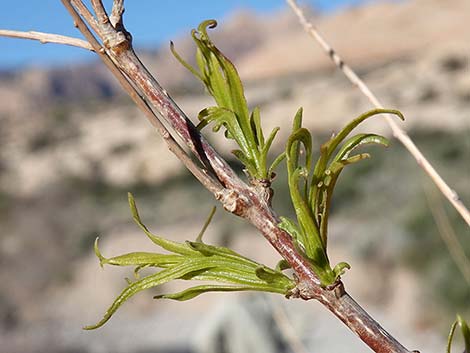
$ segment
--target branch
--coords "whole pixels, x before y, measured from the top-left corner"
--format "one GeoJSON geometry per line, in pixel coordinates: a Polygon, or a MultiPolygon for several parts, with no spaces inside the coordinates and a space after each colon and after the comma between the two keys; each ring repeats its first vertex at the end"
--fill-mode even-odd
{"type": "Polygon", "coordinates": [[[280,220],[271,207],[264,194],[254,187],[246,184],[240,178],[199,132],[189,119],[139,60],[132,47],[130,34],[125,30],[122,19],[123,0],[115,0],[110,19],[100,0],[91,0],[95,18],[81,0],[61,0],[73,18],[76,26],[85,37],[93,49],[152,124],[162,136],[170,149],[208,190],[221,202],[226,210],[247,220],[257,228],[293,269],[298,283],[290,297],[307,300],[314,299],[319,301],[342,321],[372,349],[376,352],[384,353],[388,352],[411,353],[388,333],[347,294],[342,283],[338,282],[334,288],[323,288],[309,261],[303,256],[294,245],[290,235],[278,227],[280,220]],[[196,163],[174,139],[164,124],[179,137],[182,142],[194,155],[202,165],[196,163]],[[86,24],[92,28],[100,42],[94,36],[86,24]]]}
{"type": "MultiPolygon", "coordinates": [[[[209,175],[207,171],[194,162],[174,139],[166,128],[158,118],[145,100],[119,69],[90,31],[75,8],[71,5],[70,1],[63,1],[64,5],[71,14],[75,21],[75,24],[82,33],[110,71],[117,79],[123,88],[134,101],[139,108],[143,111],[149,121],[157,130],[167,144],[170,151],[174,153],[195,177],[210,191],[214,193],[220,193],[222,189],[220,183],[209,175]]],[[[81,2],[77,7],[82,15],[88,23],[92,23],[97,28],[97,23],[92,15],[81,2]]]]}
{"type": "Polygon", "coordinates": [[[288,345],[292,353],[308,353],[305,347],[296,331],[296,330],[287,314],[286,309],[279,303],[271,300],[267,302],[271,307],[272,312],[272,316],[281,333],[281,334],[288,345]]]}
{"type": "Polygon", "coordinates": [[[25,32],[21,31],[5,30],[0,30],[0,36],[13,38],[17,38],[35,40],[41,42],[41,44],[53,43],[67,45],[81,48],[89,50],[94,51],[91,45],[86,41],[81,39],[55,34],[32,31],[25,32]]]}
{"type": "MultiPolygon", "coordinates": [[[[470,227],[470,213],[459,197],[455,190],[451,189],[417,147],[407,133],[396,124],[397,123],[388,116],[386,116],[387,121],[392,130],[393,136],[399,140],[416,160],[418,165],[425,171],[442,193],[449,201],[470,227]]],[[[357,87],[368,99],[376,108],[383,108],[383,106],[375,95],[371,91],[364,82],[343,60],[321,35],[313,24],[307,20],[303,12],[297,4],[295,0],[286,0],[298,18],[305,31],[315,39],[324,51],[332,60],[336,66],[340,69],[353,85],[357,87]]]]}
{"type": "Polygon", "coordinates": [[[115,0],[113,4],[112,11],[110,18],[111,23],[116,29],[118,25],[122,25],[122,16],[124,12],[124,0],[115,0]]]}
{"type": "MultiPolygon", "coordinates": [[[[140,61],[133,51],[130,36],[123,27],[109,32],[109,19],[102,17],[97,25],[96,33],[104,46],[101,50],[96,40],[86,26],[83,20],[89,23],[97,23],[83,10],[84,6],[80,0],[61,0],[74,19],[79,29],[91,43],[108,66],[117,77],[124,74],[145,100],[171,128],[194,154],[218,179],[225,188],[217,191],[209,189],[222,204],[226,210],[247,220],[255,226],[290,265],[296,273],[298,280],[297,292],[292,295],[305,299],[317,299],[336,315],[368,345],[377,352],[397,352],[408,353],[410,352],[391,336],[345,293],[342,283],[333,291],[320,287],[318,278],[313,271],[309,262],[296,249],[289,234],[278,228],[279,219],[263,196],[253,188],[244,183],[225,161],[204,138],[182,111],[140,61]],[[82,19],[77,11],[81,9],[82,19]]],[[[103,17],[103,11],[98,0],[93,0],[92,4],[96,13],[103,17]]],[[[126,85],[130,82],[119,80],[126,85]]]]}

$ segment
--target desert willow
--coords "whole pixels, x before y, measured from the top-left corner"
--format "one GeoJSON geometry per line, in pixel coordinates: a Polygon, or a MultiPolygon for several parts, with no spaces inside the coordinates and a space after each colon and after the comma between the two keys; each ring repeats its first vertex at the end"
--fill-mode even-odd
{"type": "MultiPolygon", "coordinates": [[[[203,109],[199,115],[199,123],[196,127],[149,72],[135,54],[130,33],[125,29],[122,16],[124,9],[122,0],[115,0],[109,16],[100,0],[90,0],[94,14],[79,0],[61,0],[85,39],[162,136],[170,149],[199,181],[223,206],[226,211],[243,218],[255,226],[282,257],[275,268],[258,263],[228,248],[206,244],[202,234],[213,216],[213,212],[195,240],[180,243],[155,235],[145,226],[140,216],[133,196],[129,194],[129,204],[134,221],[150,240],[165,252],[134,252],[107,258],[100,252],[97,239],[94,249],[101,265],[133,266],[135,276],[112,303],[101,320],[85,329],[93,329],[104,325],[125,301],[137,293],[176,279],[197,283],[180,292],[155,295],[156,299],[188,300],[209,291],[227,292],[252,290],[280,294],[289,298],[316,299],[342,321],[375,352],[410,352],[385,330],[348,295],[340,278],[350,266],[344,261],[332,266],[328,254],[328,222],[333,192],[343,168],[369,157],[368,153],[355,153],[358,148],[368,144],[388,146],[388,140],[374,133],[349,136],[353,129],[365,120],[386,113],[404,118],[399,111],[391,109],[376,109],[366,112],[354,119],[332,138],[322,144],[315,163],[310,132],[302,126],[303,109],[299,108],[293,120],[292,129],[283,152],[274,158],[270,157],[270,150],[279,128],[274,129],[265,137],[259,108],[249,111],[242,84],[235,67],[211,41],[207,30],[217,25],[213,20],[203,22],[191,33],[197,47],[196,58],[197,68],[191,66],[180,56],[172,45],[172,51],[177,59],[201,81],[215,102],[214,106],[203,109]],[[233,154],[243,165],[246,177],[239,176],[207,141],[199,131],[210,124],[215,132],[224,129],[225,136],[236,144],[233,154]],[[278,216],[271,204],[274,171],[283,165],[287,170],[287,181],[295,218],[278,216]],[[143,268],[152,270],[150,274],[140,277],[143,268]]],[[[38,39],[38,31],[33,36],[25,32],[24,38],[38,39]]],[[[61,36],[60,43],[73,45],[74,38],[68,42],[61,36]]],[[[53,42],[54,38],[48,35],[44,42],[53,42]]],[[[462,319],[459,324],[466,327],[462,319]]],[[[89,47],[80,43],[79,47],[89,47]]]]}

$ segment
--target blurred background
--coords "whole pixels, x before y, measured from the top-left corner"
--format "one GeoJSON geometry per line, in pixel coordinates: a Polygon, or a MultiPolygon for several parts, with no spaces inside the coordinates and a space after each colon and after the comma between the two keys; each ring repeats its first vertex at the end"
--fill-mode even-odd
{"type": "MultiPolygon", "coordinates": [[[[368,348],[317,302],[288,301],[279,296],[252,294],[207,294],[183,303],[152,300],[156,292],[141,293],[126,303],[110,322],[96,332],[81,331],[82,326],[96,322],[125,285],[124,277],[132,276],[131,269],[100,268],[92,248],[98,234],[105,257],[125,252],[155,249],[131,221],[126,193],[131,190],[139,204],[143,220],[154,232],[179,241],[195,238],[215,200],[185,170],[95,56],[79,49],[0,37],[0,348],[3,353],[38,352],[61,353],[135,352],[184,353],[309,352],[369,352],[368,348]]],[[[407,151],[394,139],[390,148],[372,150],[372,158],[344,171],[334,201],[330,232],[331,262],[348,261],[353,267],[343,278],[349,293],[408,348],[429,352],[444,352],[446,334],[457,312],[470,318],[470,241],[468,227],[437,191],[407,151]]],[[[194,48],[188,32],[202,20],[215,17],[220,26],[211,32],[216,44],[235,62],[245,83],[250,107],[259,106],[266,129],[281,126],[274,150],[282,150],[297,108],[304,106],[304,124],[313,132],[315,147],[352,118],[370,108],[368,101],[335,68],[305,33],[283,1],[154,1],[127,2],[125,21],[134,38],[138,52],[145,63],[190,117],[195,118],[201,109],[213,104],[198,82],[185,71],[170,54],[168,42],[171,38],[182,57],[193,58],[194,48]]],[[[470,2],[466,0],[342,1],[301,1],[309,17],[341,55],[361,75],[388,107],[401,110],[408,119],[402,124],[442,176],[457,191],[466,205],[470,206],[470,95],[469,44],[470,2]]],[[[0,28],[43,31],[79,36],[59,1],[50,1],[5,3],[0,16],[0,28]]],[[[206,234],[206,241],[226,246],[273,267],[279,258],[262,237],[249,226],[220,210],[206,234]]],[[[292,214],[282,171],[275,184],[274,205],[280,214],[292,214]]],[[[233,144],[207,131],[209,138],[230,160],[233,144]]],[[[378,117],[365,126],[365,130],[390,135],[389,127],[378,117]]],[[[163,292],[183,287],[180,283],[164,285],[163,292]]]]}

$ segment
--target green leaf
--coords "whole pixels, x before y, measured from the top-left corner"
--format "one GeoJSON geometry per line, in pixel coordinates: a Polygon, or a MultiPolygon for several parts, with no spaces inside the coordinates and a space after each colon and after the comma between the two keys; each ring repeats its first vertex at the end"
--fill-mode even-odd
{"type": "Polygon", "coordinates": [[[272,163],[268,170],[268,174],[267,174],[271,179],[274,175],[274,171],[277,167],[286,157],[286,156],[285,152],[282,152],[282,153],[278,155],[272,163]]]}
{"type": "Polygon", "coordinates": [[[261,123],[260,112],[259,107],[255,107],[250,117],[251,126],[251,130],[255,132],[256,142],[259,147],[263,148],[265,144],[264,135],[262,130],[261,123]]]}
{"type": "Polygon", "coordinates": [[[457,320],[459,323],[462,334],[465,344],[465,350],[468,352],[470,352],[470,329],[468,326],[467,322],[459,315],[457,315],[457,320]]]}
{"type": "Polygon", "coordinates": [[[470,352],[470,329],[466,321],[459,315],[457,315],[457,320],[461,329],[461,331],[464,341],[465,346],[465,350],[466,352],[470,352]]]}
{"type": "Polygon", "coordinates": [[[253,266],[259,266],[256,262],[242,256],[234,251],[230,249],[225,247],[217,246],[206,244],[199,242],[195,242],[187,241],[186,244],[192,249],[196,251],[205,256],[212,256],[217,255],[225,258],[234,260],[238,262],[253,266]]]}
{"type": "Polygon", "coordinates": [[[213,131],[217,133],[223,125],[226,129],[225,136],[235,140],[240,149],[233,153],[244,165],[254,185],[257,180],[271,180],[271,174],[268,170],[267,163],[268,151],[277,132],[277,128],[273,130],[265,143],[261,122],[259,108],[255,108],[250,115],[243,86],[238,73],[234,65],[214,44],[208,35],[207,29],[216,27],[216,21],[208,20],[201,23],[196,30],[191,31],[192,37],[197,46],[196,59],[199,71],[192,67],[177,54],[172,45],[172,51],[179,62],[199,79],[203,82],[206,88],[216,101],[217,107],[204,108],[199,115],[200,123],[197,128],[201,128],[213,122],[213,131]]]}
{"type": "Polygon", "coordinates": [[[183,255],[188,255],[195,254],[193,250],[185,244],[182,244],[159,237],[151,233],[148,229],[142,222],[140,218],[134,198],[132,194],[128,192],[128,200],[131,211],[133,218],[136,223],[144,232],[149,238],[152,242],[166,250],[172,252],[177,253],[183,255]]]}
{"type": "Polygon", "coordinates": [[[278,271],[283,271],[291,268],[290,264],[284,259],[281,259],[277,264],[275,269],[278,271]]]}
{"type": "Polygon", "coordinates": [[[361,123],[367,119],[373,116],[380,114],[392,114],[398,116],[400,119],[405,120],[401,112],[397,110],[387,109],[374,109],[360,115],[360,116],[353,120],[348,124],[335,136],[327,142],[321,146],[321,156],[316,165],[314,170],[314,174],[318,179],[326,168],[327,163],[333,153],[341,142],[348,136],[351,131],[361,123]]]}
{"type": "Polygon", "coordinates": [[[352,151],[361,146],[368,144],[374,144],[381,145],[388,148],[389,143],[388,139],[382,136],[374,134],[359,134],[354,136],[347,140],[339,151],[334,158],[333,161],[337,161],[347,159],[352,151]]]}
{"type": "Polygon", "coordinates": [[[297,111],[294,117],[292,131],[295,131],[302,127],[302,123],[303,113],[303,109],[301,106],[297,111]]]}
{"type": "Polygon", "coordinates": [[[170,50],[171,52],[180,63],[196,77],[200,79],[201,81],[205,81],[204,80],[201,74],[194,68],[185,61],[176,51],[174,47],[174,44],[171,40],[170,42],[170,50]]]}
{"type": "Polygon", "coordinates": [[[302,176],[302,171],[305,169],[298,167],[289,177],[289,186],[291,198],[300,228],[301,232],[300,233],[304,235],[302,239],[304,243],[306,254],[311,259],[317,247],[323,248],[320,237],[317,224],[316,224],[310,209],[307,204],[303,194],[299,191],[299,180],[302,176]]]}
{"type": "MultiPolygon", "coordinates": [[[[295,286],[295,283],[281,272],[277,272],[277,276],[273,277],[268,280],[260,278],[256,272],[256,268],[247,269],[247,267],[239,266],[234,263],[225,263],[214,261],[210,263],[215,266],[200,271],[196,271],[188,274],[182,279],[189,280],[195,280],[221,282],[256,287],[260,290],[267,290],[267,288],[272,288],[268,291],[273,292],[284,293],[291,289],[295,286]]],[[[261,267],[259,263],[257,267],[261,267]]]]}
{"type": "Polygon", "coordinates": [[[333,272],[335,276],[335,278],[338,278],[344,274],[346,269],[350,269],[351,268],[349,264],[345,262],[340,262],[334,267],[333,272]]]}
{"type": "MultiPolygon", "coordinates": [[[[266,143],[262,148],[260,154],[260,161],[261,159],[260,165],[264,168],[266,168],[267,162],[267,156],[271,147],[273,141],[276,135],[280,129],[279,127],[275,127],[271,132],[267,139],[266,143]]],[[[275,160],[272,164],[267,174],[265,170],[263,170],[264,175],[265,173],[269,179],[270,177],[271,179],[271,170],[275,168],[276,164],[274,163],[280,163],[275,160]]]]}
{"type": "Polygon", "coordinates": [[[464,353],[469,352],[470,352],[470,329],[466,321],[459,315],[457,315],[457,317],[453,324],[452,323],[451,329],[448,336],[448,340],[447,344],[446,353],[451,353],[451,348],[455,331],[458,325],[460,327],[462,335],[464,342],[465,349],[464,353]]]}
{"type": "Polygon", "coordinates": [[[246,266],[246,264],[241,265],[233,262],[220,261],[220,259],[214,260],[211,258],[210,262],[213,267],[189,273],[181,279],[190,280],[210,281],[246,285],[266,285],[255,275],[255,268],[246,266]]]}
{"type": "Polygon", "coordinates": [[[312,140],[310,132],[304,128],[299,128],[292,133],[287,141],[286,152],[288,171],[291,175],[299,165],[300,148],[300,143],[302,144],[305,150],[305,167],[307,171],[310,170],[311,161],[312,157],[312,140]]]}
{"type": "Polygon", "coordinates": [[[331,205],[334,189],[340,174],[346,165],[355,163],[367,158],[369,158],[369,154],[365,153],[357,155],[341,160],[332,162],[326,172],[325,170],[326,175],[323,180],[323,187],[316,189],[323,194],[319,195],[318,192],[315,198],[316,203],[315,208],[315,215],[321,213],[321,217],[319,217],[321,239],[326,249],[328,238],[328,226],[329,212],[331,205]]]}
{"type": "Polygon", "coordinates": [[[381,114],[392,114],[398,116],[402,120],[404,120],[404,116],[400,111],[391,109],[374,109],[362,114],[358,117],[345,126],[334,138],[327,142],[326,147],[328,154],[328,158],[329,158],[338,145],[347,137],[352,130],[365,120],[371,117],[381,114]]]}
{"type": "Polygon", "coordinates": [[[304,250],[323,286],[327,286],[334,283],[350,265],[343,262],[331,269],[327,254],[328,222],[333,192],[339,175],[346,165],[355,163],[370,156],[366,153],[351,156],[352,152],[362,145],[371,144],[388,145],[388,140],[381,136],[374,134],[359,134],[348,139],[332,158],[339,145],[355,127],[368,118],[381,113],[391,113],[403,118],[402,114],[396,110],[382,109],[375,109],[363,114],[348,124],[335,136],[320,146],[320,155],[311,172],[312,148],[311,134],[302,126],[302,109],[299,109],[294,119],[292,132],[287,142],[285,150],[290,194],[297,218],[297,223],[282,217],[278,227],[288,232],[299,247],[304,250]],[[305,162],[301,163],[301,146],[305,152],[305,162]]]}
{"type": "Polygon", "coordinates": [[[303,236],[300,229],[296,223],[292,220],[286,217],[281,216],[280,218],[281,222],[277,224],[278,228],[279,228],[285,231],[289,234],[290,234],[293,239],[296,240],[303,237],[303,236]]]}
{"type": "MultiPolygon", "coordinates": [[[[258,278],[269,283],[271,282],[275,282],[279,279],[281,274],[277,271],[269,268],[265,266],[260,266],[256,268],[255,273],[258,278]]],[[[281,276],[284,277],[284,275],[281,276]]]]}
{"type": "Polygon", "coordinates": [[[201,242],[202,244],[202,238],[209,225],[211,222],[214,215],[216,211],[216,207],[214,206],[211,210],[211,211],[202,228],[196,239],[196,242],[201,242]]]}
{"type": "Polygon", "coordinates": [[[103,319],[94,325],[84,327],[85,330],[90,330],[98,328],[104,325],[112,316],[124,302],[140,291],[151,288],[181,277],[190,272],[205,268],[207,267],[207,262],[195,260],[193,261],[189,261],[161,271],[155,274],[143,278],[128,285],[120,294],[108,309],[104,315],[103,319]]]}
{"type": "Polygon", "coordinates": [[[249,173],[252,176],[256,175],[257,171],[257,170],[256,166],[252,160],[243,153],[243,151],[239,150],[231,150],[232,154],[243,164],[245,168],[249,173]]]}
{"type": "Polygon", "coordinates": [[[170,299],[180,301],[184,301],[189,300],[204,293],[211,292],[225,292],[242,291],[246,291],[257,290],[250,286],[218,285],[199,285],[176,293],[170,294],[165,294],[154,296],[154,299],[170,299]]]}
{"type": "Polygon", "coordinates": [[[150,264],[157,267],[180,263],[184,258],[180,255],[161,254],[148,252],[135,252],[129,253],[114,257],[108,258],[104,257],[99,250],[98,245],[98,238],[96,238],[94,248],[96,256],[99,258],[101,266],[105,265],[124,266],[139,266],[146,265],[150,264]]]}

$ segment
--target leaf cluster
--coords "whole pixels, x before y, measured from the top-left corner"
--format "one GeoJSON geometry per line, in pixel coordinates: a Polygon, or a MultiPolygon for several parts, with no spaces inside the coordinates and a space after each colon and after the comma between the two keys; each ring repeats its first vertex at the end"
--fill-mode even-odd
{"type": "Polygon", "coordinates": [[[225,137],[235,140],[239,149],[231,151],[243,165],[251,178],[258,180],[268,180],[272,178],[274,168],[282,159],[282,154],[268,168],[267,161],[267,155],[279,128],[274,128],[266,140],[261,127],[260,112],[257,106],[250,114],[240,78],[234,65],[213,43],[207,33],[207,29],[216,27],[217,23],[215,20],[208,20],[201,23],[196,30],[192,30],[192,37],[197,46],[196,59],[198,69],[191,66],[176,52],[171,42],[171,50],[178,61],[203,83],[207,90],[214,99],[217,105],[203,109],[198,116],[200,122],[197,128],[201,129],[209,124],[213,123],[213,131],[218,132],[222,126],[225,130],[225,137]]]}
{"type": "MultiPolygon", "coordinates": [[[[209,20],[201,23],[197,30],[192,30],[192,36],[197,46],[196,58],[198,70],[189,65],[177,54],[172,45],[171,49],[176,58],[202,82],[218,104],[202,110],[199,115],[199,129],[213,122],[213,130],[217,132],[224,126],[226,137],[234,140],[240,148],[232,152],[244,165],[253,183],[257,181],[270,182],[273,177],[273,170],[284,158],[286,162],[290,195],[296,216],[295,220],[282,216],[278,227],[290,234],[297,249],[308,259],[322,286],[326,287],[333,286],[349,264],[341,262],[331,269],[327,253],[328,221],[334,188],[344,167],[370,157],[367,153],[352,154],[358,147],[368,144],[387,146],[388,142],[384,137],[374,134],[360,134],[347,138],[353,129],[365,120],[378,114],[387,113],[403,117],[399,111],[386,109],[376,109],[365,113],[350,122],[336,135],[322,145],[317,162],[313,164],[312,136],[308,130],[302,127],[302,108],[298,110],[294,120],[292,132],[286,144],[285,151],[274,160],[271,166],[267,168],[267,155],[279,128],[275,128],[266,140],[262,130],[259,108],[249,112],[240,78],[234,66],[210,40],[206,29],[216,27],[216,21],[209,20]]],[[[297,283],[281,272],[290,266],[282,259],[275,270],[244,257],[228,248],[204,244],[202,236],[212,217],[212,213],[196,240],[180,243],[165,239],[150,232],[141,220],[133,197],[129,193],[129,205],[135,222],[153,243],[163,249],[167,253],[135,252],[109,258],[103,257],[95,241],[95,251],[101,265],[134,266],[135,281],[128,280],[128,284],[109,307],[102,320],[86,329],[95,329],[105,324],[123,303],[140,291],[156,287],[173,280],[205,281],[205,283],[194,286],[180,292],[156,295],[156,299],[188,300],[206,292],[223,292],[252,290],[284,294],[289,294],[297,283]],[[141,278],[140,273],[143,268],[157,271],[141,278]]]]}
{"type": "Polygon", "coordinates": [[[199,113],[199,129],[213,122],[213,131],[217,132],[221,127],[225,127],[225,137],[235,140],[239,148],[232,153],[242,162],[252,179],[271,181],[275,167],[285,158],[288,171],[288,181],[291,199],[296,213],[296,221],[283,217],[278,226],[289,233],[298,247],[310,261],[323,286],[333,285],[349,265],[343,261],[331,269],[327,253],[328,222],[333,192],[339,176],[346,165],[353,164],[370,156],[366,153],[351,155],[358,147],[368,144],[388,146],[388,141],[384,137],[374,134],[359,134],[347,139],[352,130],[369,117],[383,113],[394,114],[404,119],[399,111],[387,109],[376,109],[366,112],[350,122],[335,136],[321,146],[319,159],[313,166],[312,139],[310,132],[301,126],[303,109],[299,109],[294,119],[293,130],[287,142],[285,151],[277,157],[269,168],[266,165],[268,151],[279,128],[275,128],[265,142],[261,125],[259,109],[255,108],[250,115],[240,78],[234,66],[213,43],[207,33],[207,29],[216,27],[216,21],[209,20],[201,23],[197,30],[192,30],[192,37],[197,46],[196,59],[198,69],[192,67],[179,56],[172,44],[171,49],[176,58],[195,76],[202,81],[208,91],[215,99],[217,106],[206,108],[199,113]],[[301,159],[301,150],[304,155],[301,159]]]}
{"type": "Polygon", "coordinates": [[[202,240],[202,235],[212,217],[212,213],[203,229],[195,241],[188,241],[180,243],[165,239],[150,232],[141,220],[133,196],[128,194],[129,205],[135,222],[153,243],[169,253],[139,252],[133,252],[110,258],[105,258],[98,249],[98,238],[95,243],[95,252],[100,261],[100,265],[129,266],[134,266],[135,281],[128,280],[128,284],[109,307],[102,320],[95,324],[84,328],[88,330],[95,329],[105,324],[124,302],[142,290],[153,288],[173,280],[211,281],[216,283],[198,285],[176,293],[163,294],[153,297],[157,299],[167,298],[182,301],[188,300],[207,292],[259,291],[286,294],[295,286],[294,281],[286,276],[278,269],[272,269],[247,258],[228,248],[205,244],[202,240]],[[159,271],[141,278],[140,271],[144,269],[159,269],[159,271]]]}
{"type": "Polygon", "coordinates": [[[278,226],[289,233],[293,238],[300,249],[309,258],[316,273],[319,277],[322,285],[327,286],[334,283],[349,265],[343,261],[331,269],[327,254],[328,226],[329,215],[333,193],[338,178],[345,166],[356,163],[371,156],[366,153],[351,155],[358,147],[369,144],[388,146],[388,142],[385,137],[374,134],[358,134],[346,139],[353,129],[365,120],[373,116],[384,113],[394,114],[403,119],[403,115],[398,110],[382,109],[376,109],[366,112],[350,122],[339,133],[320,146],[320,156],[313,167],[312,137],[309,131],[302,127],[302,109],[299,109],[294,119],[293,130],[287,142],[285,151],[288,176],[288,182],[291,199],[296,214],[297,222],[285,217],[281,217],[281,222],[278,226]],[[344,141],[340,149],[338,146],[344,141]]]}

